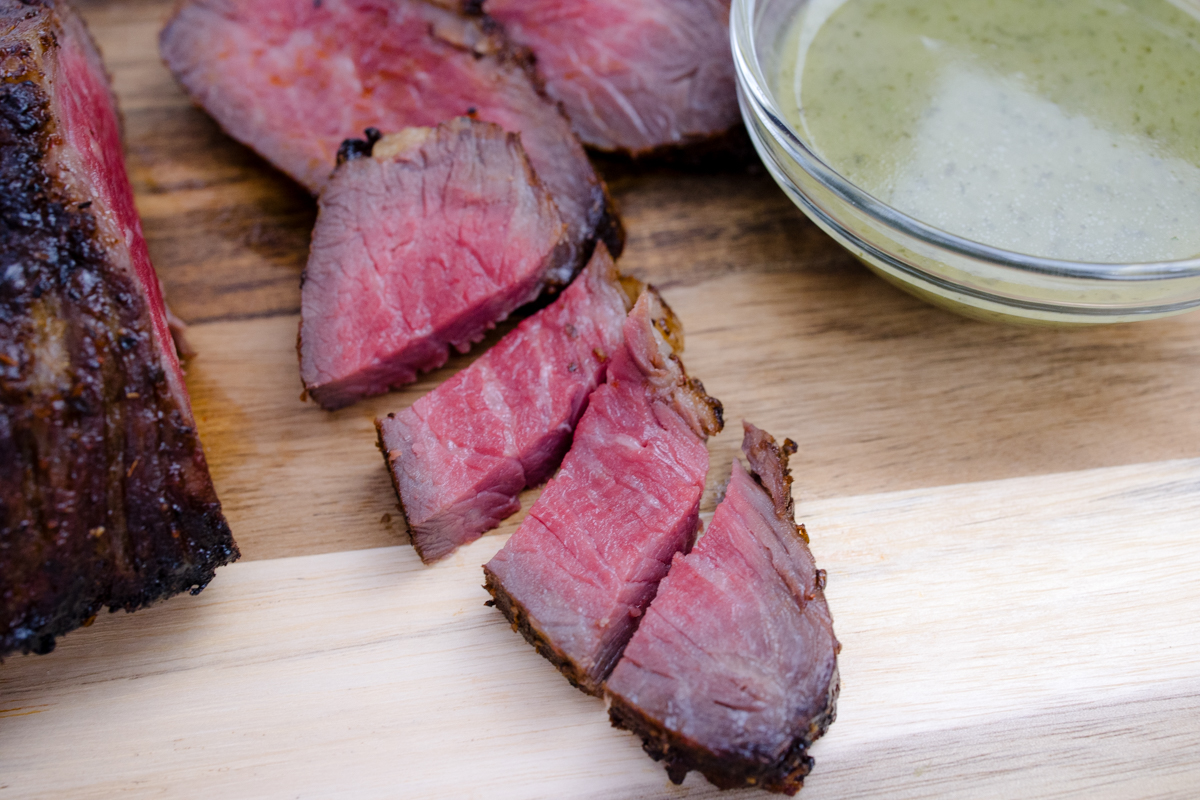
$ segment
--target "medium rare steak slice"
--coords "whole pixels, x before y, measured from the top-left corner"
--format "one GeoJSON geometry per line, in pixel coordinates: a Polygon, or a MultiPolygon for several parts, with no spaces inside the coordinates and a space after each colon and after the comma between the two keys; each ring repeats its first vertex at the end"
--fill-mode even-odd
{"type": "Polygon", "coordinates": [[[685,145],[720,135],[740,122],[729,34],[729,0],[484,0],[483,11],[501,23],[513,41],[532,50],[547,93],[564,106],[575,131],[586,144],[602,150],[619,150],[637,154],[669,146],[685,145]]]}
{"type": "Polygon", "coordinates": [[[624,324],[624,345],[617,349],[608,368],[607,383],[593,392],[562,467],[501,551],[484,567],[486,587],[511,624],[578,688],[597,695],[676,554],[690,549],[699,525],[698,512],[708,466],[705,438],[721,430],[721,404],[704,393],[702,384],[688,378],[669,341],[682,346],[656,293],[644,291],[624,324]]]}
{"type": "Polygon", "coordinates": [[[415,0],[194,0],[183,3],[161,34],[160,49],[167,64],[191,95],[229,132],[316,193],[329,179],[340,143],[372,127],[388,132],[416,126],[430,127],[468,113],[518,133],[538,176],[550,191],[568,227],[572,255],[559,279],[563,284],[585,261],[598,234],[616,256],[623,242],[619,224],[610,211],[605,190],[560,110],[538,91],[527,69],[527,57],[510,47],[493,25],[415,0]]]}
{"type": "Polygon", "coordinates": [[[206,586],[217,567],[238,556],[212,485],[196,431],[155,272],[150,263],[123,161],[115,102],[99,56],[81,20],[63,3],[52,0],[0,0],[0,653],[51,651],[56,637],[81,625],[104,606],[132,610],[165,596],[206,586]]]}
{"type": "Polygon", "coordinates": [[[679,784],[689,770],[697,770],[719,788],[755,786],[790,795],[797,793],[813,762],[805,752],[834,719],[838,690],[837,643],[824,593],[824,573],[816,569],[803,527],[795,526],[787,461],[796,446],[788,439],[781,449],[768,434],[746,423],[743,449],[756,476],[752,477],[735,461],[728,490],[704,536],[690,554],[678,557],[605,687],[613,725],[630,729],[642,738],[647,754],[665,762],[670,778],[679,784]]]}
{"type": "MultiPolygon", "coordinates": [[[[376,421],[381,449],[405,512],[413,545],[426,563],[442,558],[461,545],[473,541],[520,508],[519,492],[546,480],[561,461],[589,395],[603,381],[609,358],[621,346],[623,325],[631,299],[602,243],[581,275],[552,304],[526,320],[471,365],[404,410],[376,421]]],[[[640,287],[639,282],[624,279],[634,297],[640,287]]]]}
{"type": "Polygon", "coordinates": [[[443,366],[451,346],[462,353],[513,310],[537,297],[566,253],[563,224],[555,206],[529,166],[517,136],[493,124],[460,118],[433,128],[409,128],[374,142],[346,142],[345,159],[323,190],[302,289],[302,317],[299,346],[302,379],[310,396],[325,408],[335,409],[415,380],[418,373],[443,366]]]}

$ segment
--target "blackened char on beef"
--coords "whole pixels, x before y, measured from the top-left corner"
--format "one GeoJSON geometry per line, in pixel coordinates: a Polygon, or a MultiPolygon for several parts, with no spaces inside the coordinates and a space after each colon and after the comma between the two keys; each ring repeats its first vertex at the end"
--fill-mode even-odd
{"type": "Polygon", "coordinates": [[[336,164],[339,166],[349,160],[373,156],[375,144],[382,138],[381,132],[376,128],[366,128],[362,139],[345,139],[340,146],[336,155],[336,164]]]}
{"type": "Polygon", "coordinates": [[[462,117],[434,128],[408,128],[376,141],[369,157],[355,157],[352,149],[323,190],[303,286],[299,347],[302,379],[310,396],[328,410],[415,380],[418,373],[443,366],[451,346],[462,353],[512,311],[537,297],[568,254],[564,225],[554,203],[530,167],[517,137],[496,125],[462,117]]]}
{"type": "Polygon", "coordinates": [[[0,653],[51,651],[56,637],[84,623],[104,606],[131,610],[183,590],[199,591],[213,578],[214,569],[239,555],[220,509],[199,442],[155,274],[149,260],[123,162],[115,103],[100,58],[79,17],[58,0],[0,0],[0,653]]]}
{"type": "Polygon", "coordinates": [[[640,282],[621,278],[602,243],[585,269],[554,303],[524,321],[478,360],[406,409],[376,421],[381,449],[408,522],[411,541],[426,564],[441,558],[488,531],[520,508],[519,492],[547,480],[561,460],[591,392],[603,381],[609,359],[621,344],[625,314],[640,290],[640,282]]]}
{"type": "Polygon", "coordinates": [[[535,53],[537,67],[549,96],[563,104],[575,131],[586,145],[602,150],[627,152],[636,155],[713,139],[740,123],[729,34],[729,0],[484,0],[483,11],[502,24],[509,38],[535,53]]]}
{"type": "Polygon", "coordinates": [[[697,770],[719,788],[754,786],[791,795],[799,790],[813,763],[806,750],[833,722],[838,691],[837,643],[824,593],[824,573],[817,570],[803,528],[795,526],[787,461],[796,446],[789,440],[781,447],[766,433],[746,423],[743,447],[756,476],[752,477],[736,461],[728,490],[703,538],[689,555],[677,558],[606,686],[612,722],[639,735],[652,758],[664,761],[671,779],[679,784],[689,770],[697,770]]]}
{"type": "Polygon", "coordinates": [[[493,25],[416,0],[193,0],[183,3],[161,34],[160,45],[164,60],[188,91],[233,137],[250,146],[315,193],[327,182],[340,144],[372,127],[385,132],[418,126],[428,127],[467,114],[517,132],[536,172],[551,193],[567,225],[572,256],[559,280],[563,283],[584,264],[598,235],[617,256],[623,236],[602,184],[560,110],[539,92],[528,70],[526,54],[510,47],[493,25]]]}
{"type": "Polygon", "coordinates": [[[607,383],[594,391],[562,467],[501,551],[485,567],[485,585],[510,623],[579,689],[597,695],[666,572],[674,554],[690,549],[699,526],[699,504],[709,463],[705,439],[721,429],[721,404],[706,394],[699,382],[688,378],[669,340],[682,344],[655,292],[644,291],[625,322],[623,343],[608,366],[607,383]]]}

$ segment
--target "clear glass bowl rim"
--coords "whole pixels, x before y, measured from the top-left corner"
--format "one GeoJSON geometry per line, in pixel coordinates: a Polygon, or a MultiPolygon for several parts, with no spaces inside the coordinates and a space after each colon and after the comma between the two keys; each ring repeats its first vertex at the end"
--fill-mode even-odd
{"type": "Polygon", "coordinates": [[[736,72],[751,104],[773,131],[778,141],[807,173],[840,199],[897,232],[934,245],[964,257],[1018,270],[1057,276],[1094,280],[1136,281],[1200,277],[1200,257],[1172,261],[1120,263],[1096,263],[1047,258],[1019,253],[980,243],[937,229],[878,200],[842,176],[811,149],[783,119],[760,69],[753,27],[754,12],[759,0],[732,0],[730,33],[736,72]]]}

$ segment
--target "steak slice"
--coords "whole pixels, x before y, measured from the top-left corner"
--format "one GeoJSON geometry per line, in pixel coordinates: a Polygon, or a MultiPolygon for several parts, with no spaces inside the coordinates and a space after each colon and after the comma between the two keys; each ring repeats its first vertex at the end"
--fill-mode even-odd
{"type": "Polygon", "coordinates": [[[513,41],[532,50],[547,93],[562,104],[582,142],[597,149],[642,154],[665,147],[685,145],[718,136],[740,122],[729,30],[730,0],[484,0],[483,11],[501,23],[513,41]]]}
{"type": "Polygon", "coordinates": [[[793,796],[813,765],[805,751],[833,722],[838,691],[837,643],[824,593],[824,572],[816,569],[803,527],[795,526],[787,462],[796,445],[787,439],[781,449],[771,436],[746,423],[743,449],[756,475],[752,478],[736,460],[728,490],[703,538],[688,556],[679,556],[606,685],[612,722],[641,736],[647,754],[665,762],[671,780],[679,784],[689,770],[696,770],[721,789],[756,786],[793,796]]]}
{"type": "Polygon", "coordinates": [[[183,590],[199,591],[212,579],[215,568],[239,556],[210,480],[174,347],[156,274],[151,266],[123,162],[116,106],[98,53],[79,17],[58,0],[0,0],[0,656],[13,652],[50,652],[59,636],[87,621],[102,607],[134,609],[183,590]]]}
{"type": "Polygon", "coordinates": [[[608,366],[607,383],[593,392],[561,469],[501,551],[484,567],[486,587],[509,622],[579,689],[597,695],[676,554],[690,549],[699,525],[698,511],[708,466],[705,439],[721,429],[721,404],[704,393],[702,384],[688,378],[670,342],[682,344],[663,305],[652,291],[644,291],[624,324],[624,341],[608,366]]]}
{"type": "Polygon", "coordinates": [[[537,297],[566,254],[564,227],[556,207],[530,168],[518,138],[494,124],[460,118],[433,128],[409,128],[376,142],[346,142],[345,159],[323,190],[302,289],[302,317],[299,346],[302,379],[310,396],[329,410],[416,380],[417,374],[445,364],[451,346],[462,353],[514,310],[537,297]]]}
{"type": "Polygon", "coordinates": [[[602,185],[561,111],[538,91],[527,69],[527,55],[510,47],[493,26],[417,0],[192,0],[181,5],[160,36],[163,59],[190,94],[236,139],[253,148],[315,193],[328,181],[340,143],[371,127],[390,132],[417,126],[431,127],[461,115],[473,115],[519,134],[537,175],[550,191],[569,229],[570,268],[557,277],[563,283],[585,263],[597,234],[605,240],[614,256],[620,252],[623,235],[602,185]]]}
{"type": "MultiPolygon", "coordinates": [[[[610,257],[601,243],[583,272],[553,304],[527,319],[480,358],[407,409],[376,421],[381,449],[407,519],[412,543],[426,564],[446,556],[458,547],[474,540],[520,509],[519,492],[546,481],[562,459],[591,392],[603,381],[608,359],[621,346],[623,325],[630,300],[610,257]]],[[[625,279],[636,297],[638,282],[625,279]]]]}

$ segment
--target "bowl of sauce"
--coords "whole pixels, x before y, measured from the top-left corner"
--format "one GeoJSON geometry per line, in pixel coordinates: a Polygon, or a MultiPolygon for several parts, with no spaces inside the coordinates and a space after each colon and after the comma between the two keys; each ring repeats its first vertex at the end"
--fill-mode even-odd
{"type": "Polygon", "coordinates": [[[1188,0],[733,0],[731,24],[742,112],[756,147],[774,178],[803,211],[877,273],[924,299],[974,317],[1040,324],[1089,324],[1147,319],[1185,311],[1200,305],[1200,1],[1188,0]]]}

